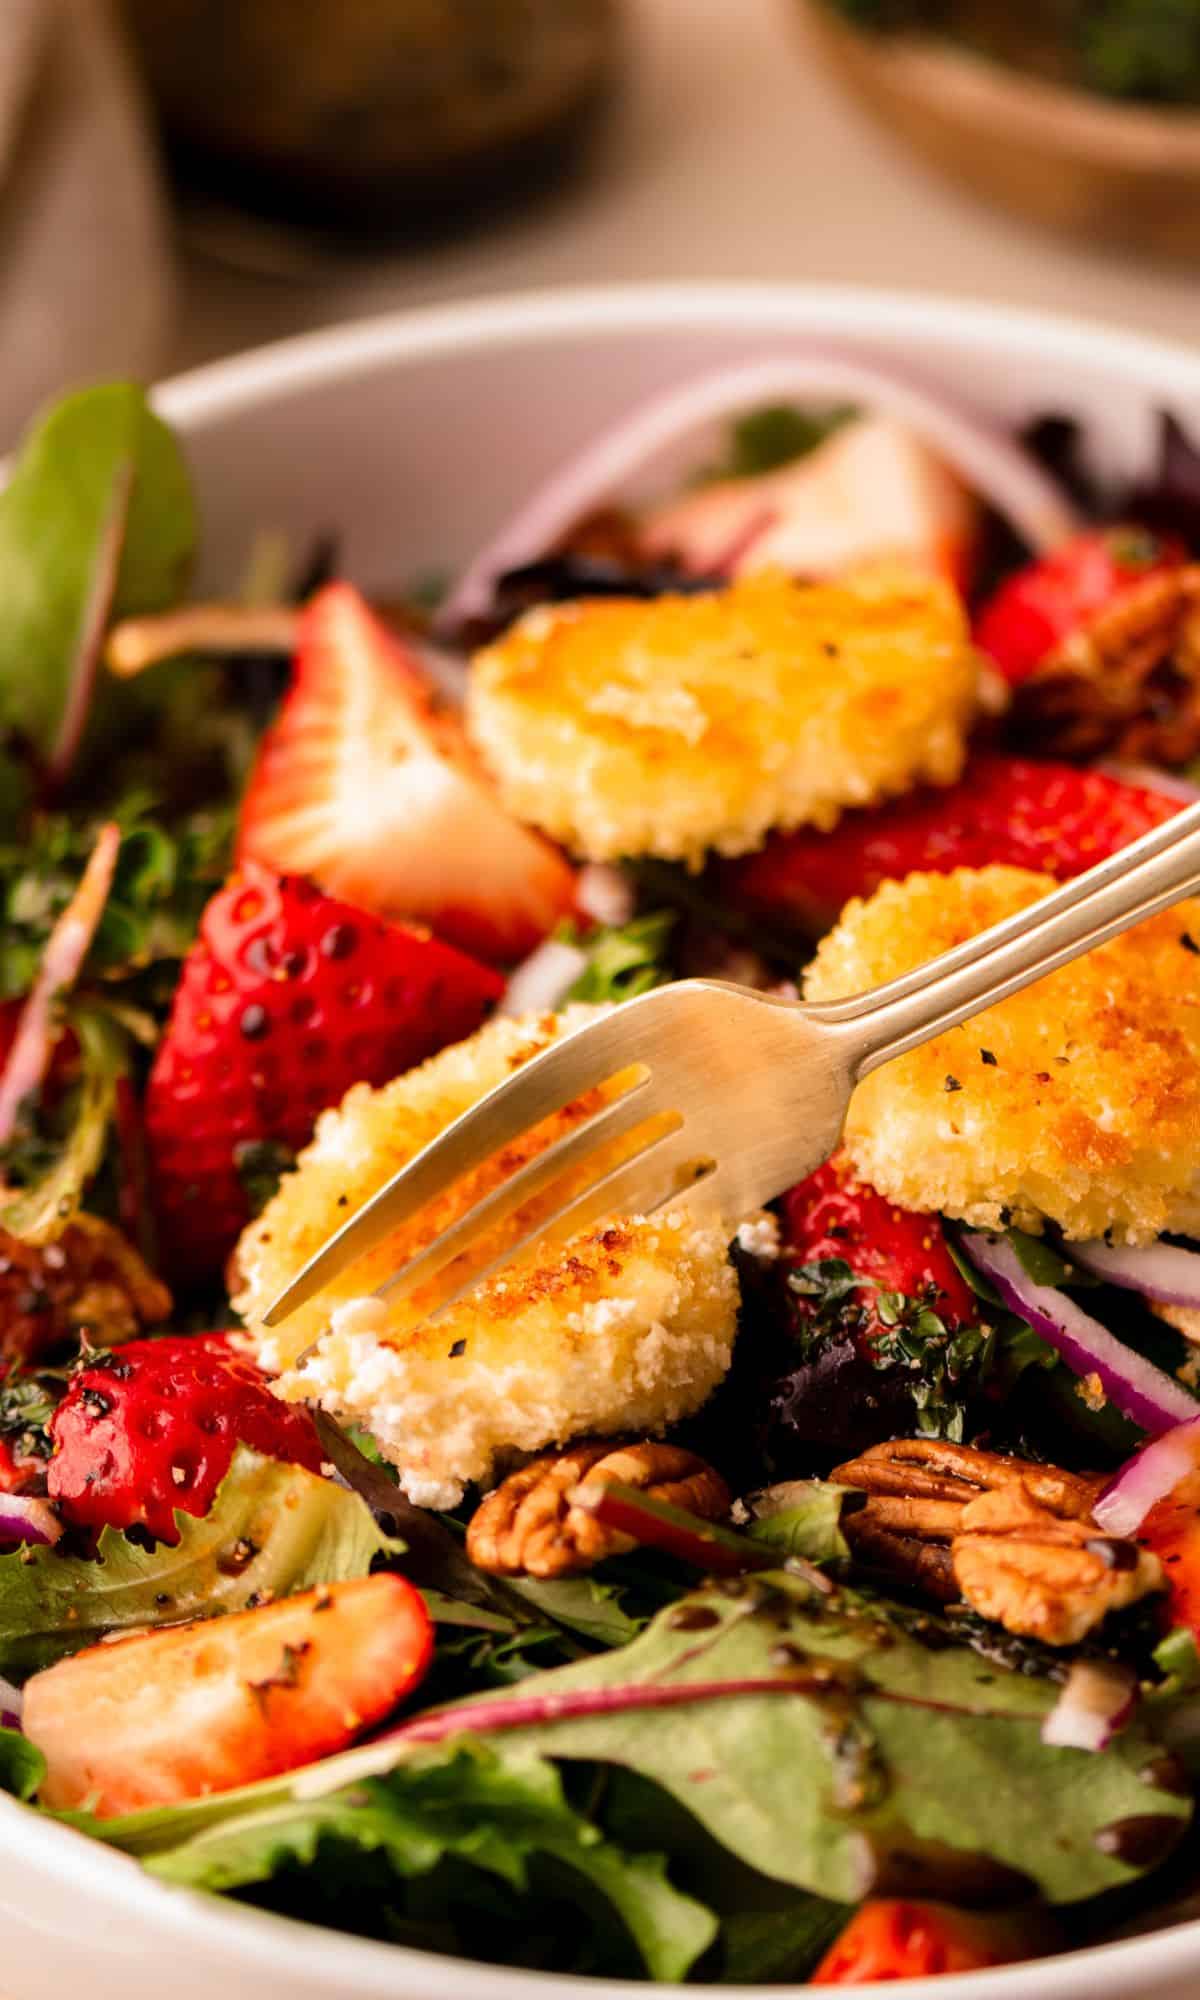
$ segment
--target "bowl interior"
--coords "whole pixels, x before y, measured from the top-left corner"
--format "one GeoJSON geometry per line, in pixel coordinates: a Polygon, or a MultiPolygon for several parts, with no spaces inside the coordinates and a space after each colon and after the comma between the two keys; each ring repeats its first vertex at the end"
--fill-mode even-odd
{"type": "Polygon", "coordinates": [[[900,367],[909,378],[1012,425],[1053,410],[1079,416],[1100,467],[1128,473],[1150,462],[1157,411],[1165,402],[1200,425],[1200,357],[1152,343],[995,310],[853,292],[756,287],[667,288],[554,295],[406,315],[315,335],[182,377],[159,392],[159,405],[185,432],[201,495],[205,553],[200,588],[228,586],[240,573],[254,535],[266,528],[283,530],[298,548],[321,530],[336,531],[345,570],[368,588],[389,588],[464,560],[544,476],[639,400],[705,369],[784,351],[794,342],[900,367]]]}

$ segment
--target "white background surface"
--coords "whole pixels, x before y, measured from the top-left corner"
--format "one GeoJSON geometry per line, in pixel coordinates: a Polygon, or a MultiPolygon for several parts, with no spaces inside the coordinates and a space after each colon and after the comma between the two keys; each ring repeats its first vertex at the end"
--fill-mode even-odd
{"type": "Polygon", "coordinates": [[[626,84],[586,179],[521,212],[441,248],[346,262],[299,283],[235,273],[191,255],[185,262],[179,323],[170,362],[175,368],[300,330],[399,306],[523,288],[624,278],[719,277],[838,280],[1037,305],[1191,340],[1200,335],[1200,271],[1157,266],[1072,246],[981,206],[932,176],[840,96],[816,59],[789,0],[628,0],[630,27],[626,84]]]}

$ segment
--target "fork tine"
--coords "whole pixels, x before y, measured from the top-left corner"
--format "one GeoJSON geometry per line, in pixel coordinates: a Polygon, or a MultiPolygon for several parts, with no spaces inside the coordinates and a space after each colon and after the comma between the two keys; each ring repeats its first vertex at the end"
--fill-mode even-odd
{"type": "Polygon", "coordinates": [[[432,1281],[438,1273],[569,1169],[601,1147],[607,1147],[648,1118],[641,1096],[650,1080],[648,1072],[635,1080],[624,1094],[541,1151],[448,1226],[398,1272],[379,1287],[377,1295],[394,1301],[410,1294],[424,1280],[432,1281]]]}
{"type": "Polygon", "coordinates": [[[666,987],[632,1000],[611,1014],[586,1023],[562,1037],[481,1098],[411,1160],[314,1253],[262,1316],[262,1324],[274,1327],[316,1295],[392,1231],[469,1172],[563,1106],[631,1067],[628,1051],[629,1013],[672,989],[666,987]]]}
{"type": "Polygon", "coordinates": [[[686,1127],[676,1125],[652,1138],[631,1157],[626,1157],[551,1215],[536,1222],[481,1269],[473,1271],[425,1316],[423,1323],[436,1325],[454,1306],[489,1277],[508,1266],[534,1245],[554,1246],[603,1218],[634,1214],[645,1217],[677,1198],[692,1191],[715,1172],[715,1162],[708,1158],[698,1161],[694,1144],[688,1142],[686,1127]]]}

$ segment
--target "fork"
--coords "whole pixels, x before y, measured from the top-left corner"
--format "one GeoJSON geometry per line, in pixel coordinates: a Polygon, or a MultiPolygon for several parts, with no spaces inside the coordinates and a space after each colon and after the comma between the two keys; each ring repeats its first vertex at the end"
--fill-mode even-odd
{"type": "Polygon", "coordinates": [[[600,1103],[461,1213],[379,1289],[380,1297],[420,1297],[420,1318],[433,1320],[535,1243],[557,1243],[606,1216],[645,1215],[700,1192],[731,1226],[821,1164],[836,1148],[854,1087],[868,1073],[1035,981],[1200,888],[1200,808],[1198,803],[1030,906],[928,963],[876,989],[835,1003],[807,1004],[718,980],[690,979],[654,989],[565,1034],[477,1102],[400,1170],[309,1259],[263,1316],[273,1326],[311,1299],[383,1239],[505,1148],[531,1144],[539,1124],[598,1090],[600,1103]]]}

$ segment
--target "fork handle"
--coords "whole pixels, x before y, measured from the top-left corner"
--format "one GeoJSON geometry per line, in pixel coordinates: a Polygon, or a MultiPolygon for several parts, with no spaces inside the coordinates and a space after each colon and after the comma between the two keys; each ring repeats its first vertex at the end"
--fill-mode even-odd
{"type": "Polygon", "coordinates": [[[1021,989],[1191,893],[1200,893],[1200,807],[1198,803],[1049,895],[938,958],[858,999],[808,1009],[818,1019],[847,1028],[856,1047],[853,1070],[858,1078],[1021,989]]]}

